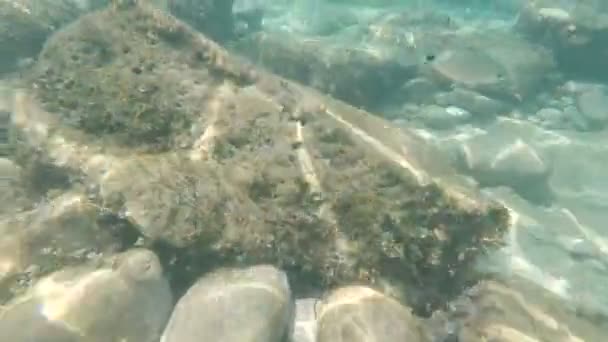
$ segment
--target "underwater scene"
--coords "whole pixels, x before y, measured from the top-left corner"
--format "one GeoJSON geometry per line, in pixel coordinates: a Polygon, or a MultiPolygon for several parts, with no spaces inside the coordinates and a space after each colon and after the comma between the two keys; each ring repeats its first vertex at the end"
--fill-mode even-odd
{"type": "Polygon", "coordinates": [[[608,1],[595,0],[0,0],[0,342],[608,342],[608,1]]]}

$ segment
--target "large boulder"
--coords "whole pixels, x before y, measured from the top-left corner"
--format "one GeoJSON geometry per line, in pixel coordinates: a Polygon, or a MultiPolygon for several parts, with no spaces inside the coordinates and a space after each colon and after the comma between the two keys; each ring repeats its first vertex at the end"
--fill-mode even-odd
{"type": "Polygon", "coordinates": [[[272,266],[261,265],[242,269],[221,269],[204,276],[195,283],[177,303],[160,342],[185,342],[208,341],[243,342],[282,342],[287,335],[293,319],[293,304],[290,290],[286,275],[272,266]]]}
{"type": "Polygon", "coordinates": [[[415,309],[428,310],[456,294],[474,277],[470,266],[483,251],[499,245],[508,221],[507,211],[468,188],[436,151],[411,132],[401,130],[372,115],[255,68],[237,58],[171,16],[139,3],[130,7],[112,8],[86,15],[51,38],[29,76],[25,89],[16,93],[14,112],[23,164],[41,159],[73,175],[76,183],[95,191],[90,195],[98,206],[126,220],[149,240],[173,247],[182,272],[199,272],[201,263],[248,265],[268,262],[321,287],[357,282],[381,285],[405,296],[415,309]],[[179,261],[187,253],[190,264],[179,261]]]}

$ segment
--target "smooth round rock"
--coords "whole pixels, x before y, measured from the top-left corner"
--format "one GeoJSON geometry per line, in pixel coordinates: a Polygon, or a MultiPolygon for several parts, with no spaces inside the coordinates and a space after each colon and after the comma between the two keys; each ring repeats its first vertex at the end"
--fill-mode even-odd
{"type": "Polygon", "coordinates": [[[158,257],[148,250],[138,249],[119,254],[112,262],[112,267],[101,268],[96,270],[86,267],[64,269],[40,280],[29,292],[9,303],[4,310],[0,312],[0,328],[2,339],[7,341],[96,342],[118,341],[141,342],[157,341],[171,310],[172,298],[168,283],[163,276],[158,257]]]}
{"type": "Polygon", "coordinates": [[[590,125],[592,128],[596,129],[605,127],[608,122],[608,91],[602,87],[595,87],[583,92],[577,97],[577,105],[580,112],[584,118],[590,125]]]}
{"type": "Polygon", "coordinates": [[[319,310],[318,321],[318,342],[417,342],[428,341],[427,335],[417,318],[406,308],[396,301],[370,288],[358,286],[352,286],[339,289],[332,293],[324,302],[319,310]]]}
{"type": "Polygon", "coordinates": [[[198,280],[178,302],[162,337],[161,342],[188,342],[211,341],[234,342],[281,342],[286,335],[293,316],[293,304],[291,300],[291,294],[286,275],[281,271],[271,266],[262,265],[241,269],[221,269],[198,280]]]}

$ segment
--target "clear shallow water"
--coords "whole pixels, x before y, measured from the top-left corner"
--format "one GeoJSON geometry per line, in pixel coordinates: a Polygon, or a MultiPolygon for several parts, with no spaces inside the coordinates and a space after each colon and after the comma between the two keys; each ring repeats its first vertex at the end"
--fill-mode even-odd
{"type": "MultiPolygon", "coordinates": [[[[602,71],[604,60],[592,56],[601,49],[601,12],[600,4],[586,3],[583,8],[573,1],[546,1],[530,10],[526,1],[505,1],[490,5],[483,1],[389,1],[373,4],[321,0],[284,2],[242,1],[234,5],[243,16],[234,23],[239,34],[223,40],[221,44],[267,69],[391,121],[391,125],[413,132],[442,154],[435,155],[455,168],[457,176],[466,178],[470,187],[503,204],[511,212],[511,227],[504,237],[505,246],[478,259],[478,269],[486,276],[504,282],[527,303],[558,320],[560,335],[507,334],[503,328],[504,341],[522,341],[523,335],[537,340],[574,341],[597,341],[606,334],[608,258],[608,213],[608,115],[604,106],[608,101],[608,85],[602,71]],[[586,35],[589,29],[600,33],[586,35]],[[353,58],[343,56],[346,49],[353,58]]],[[[132,228],[117,241],[101,222],[94,233],[77,229],[67,233],[58,228],[42,235],[47,227],[59,227],[90,219],[89,208],[74,206],[95,189],[71,189],[54,202],[58,195],[42,187],[47,183],[72,183],[53,168],[38,168],[23,164],[11,151],[14,130],[0,117],[0,146],[3,189],[2,218],[4,234],[0,243],[0,275],[11,274],[15,254],[26,264],[32,253],[43,259],[50,245],[44,241],[71,240],[70,233],[99,244],[91,251],[66,245],[77,256],[64,266],[73,266],[98,255],[109,255],[137,246],[149,247],[132,228]],[[15,252],[21,246],[13,221],[17,216],[36,237],[27,250],[15,252]],[[11,187],[16,172],[22,174],[30,188],[11,187]],[[49,221],[54,211],[66,210],[71,215],[56,214],[60,221],[49,221]],[[23,192],[36,194],[33,205],[28,205],[23,192]],[[25,208],[35,211],[31,216],[21,213],[25,208]]],[[[24,34],[19,40],[3,39],[2,44],[4,78],[0,114],[19,112],[18,79],[36,64],[41,37],[24,34]]],[[[208,269],[214,261],[192,258],[189,262],[179,294],[208,269]]],[[[27,288],[37,283],[34,275],[54,266],[39,262],[19,273],[17,287],[27,288]]],[[[520,329],[514,317],[520,314],[507,303],[504,309],[510,329],[520,329]]],[[[155,246],[164,267],[171,264],[172,248],[155,246]]],[[[27,16],[46,4],[21,4],[16,1],[12,5],[27,16]]],[[[71,146],[52,158],[69,165],[71,146]]],[[[2,304],[12,303],[12,289],[2,288],[2,304]]],[[[192,189],[180,203],[188,203],[201,194],[192,189]]],[[[131,216],[135,206],[119,215],[118,219],[131,216]]],[[[33,124],[27,134],[46,130],[33,124]]],[[[65,25],[72,20],[52,20],[52,25],[65,25]]],[[[185,179],[175,186],[187,188],[192,180],[185,179]]],[[[191,83],[186,91],[205,91],[191,83]]],[[[165,11],[169,5],[160,1],[158,6],[165,11]]],[[[200,30],[223,30],[202,25],[200,30]]],[[[14,118],[20,128],[29,125],[14,118]]],[[[140,93],[145,94],[149,89],[142,86],[140,93]]],[[[94,275],[106,279],[106,272],[94,275]]]]}

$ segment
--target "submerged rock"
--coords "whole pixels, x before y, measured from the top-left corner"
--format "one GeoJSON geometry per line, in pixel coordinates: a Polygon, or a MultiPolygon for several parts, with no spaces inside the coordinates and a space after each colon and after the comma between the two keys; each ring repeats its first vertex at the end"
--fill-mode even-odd
{"type": "Polygon", "coordinates": [[[608,61],[605,49],[605,45],[608,38],[608,21],[606,17],[608,10],[606,3],[601,1],[583,2],[577,2],[569,6],[564,3],[557,4],[553,1],[547,0],[540,0],[536,1],[526,1],[518,17],[516,28],[531,40],[544,45],[551,49],[561,69],[577,77],[583,77],[604,80],[608,79],[608,61]]]}
{"type": "Polygon", "coordinates": [[[208,341],[241,342],[281,342],[287,334],[293,317],[293,305],[286,275],[272,266],[256,266],[242,269],[223,269],[204,276],[194,284],[178,302],[160,341],[163,342],[185,342],[208,341]]]}
{"type": "Polygon", "coordinates": [[[436,129],[450,129],[469,121],[471,117],[470,113],[464,109],[452,106],[446,108],[434,105],[421,107],[418,113],[412,116],[414,117],[422,122],[427,126],[436,129]]]}
{"type": "MultiPolygon", "coordinates": [[[[26,164],[41,159],[71,174],[88,189],[96,189],[95,204],[126,220],[148,239],[170,245],[192,260],[203,260],[212,264],[273,264],[320,287],[352,283],[387,283],[405,296],[416,309],[424,311],[458,293],[472,276],[470,266],[481,252],[499,245],[509,217],[503,208],[482,198],[461,180],[434,149],[411,132],[397,128],[372,115],[255,68],[233,56],[208,39],[166,14],[141,4],[125,8],[111,8],[84,16],[51,38],[28,78],[29,90],[18,91],[15,97],[15,120],[22,142],[18,147],[26,164]]],[[[177,262],[183,272],[200,269],[200,261],[187,265],[177,262]]]]}
{"type": "Polygon", "coordinates": [[[42,279],[29,291],[0,309],[0,330],[4,339],[8,341],[98,342],[117,341],[149,342],[157,341],[171,310],[172,298],[167,281],[164,279],[159,261],[152,252],[145,250],[131,250],[115,257],[110,265],[97,269],[87,267],[67,268],[52,274],[42,279]]]}
{"type": "Polygon", "coordinates": [[[72,0],[12,0],[0,2],[0,73],[8,72],[17,69],[22,61],[28,58],[35,57],[42,48],[45,41],[50,34],[75,19],[86,10],[78,5],[78,1],[72,0]]]}
{"type": "Polygon", "coordinates": [[[336,290],[327,298],[319,308],[318,321],[318,342],[364,342],[373,341],[396,342],[423,342],[430,341],[424,328],[417,318],[411,314],[409,310],[396,301],[376,291],[365,287],[353,286],[336,290]]]}
{"type": "Polygon", "coordinates": [[[455,106],[460,107],[470,112],[475,121],[489,121],[495,119],[497,116],[502,115],[508,112],[509,108],[504,102],[485,96],[471,90],[463,88],[456,88],[447,92],[436,94],[435,99],[436,103],[443,106],[455,106]]]}
{"type": "MultiPolygon", "coordinates": [[[[391,93],[406,80],[412,78],[416,72],[414,61],[398,60],[391,55],[370,47],[366,48],[353,46],[347,43],[335,43],[336,38],[308,37],[289,33],[269,31],[248,36],[235,43],[235,49],[257,63],[282,76],[315,88],[347,103],[369,109],[379,108],[391,93]]],[[[340,37],[347,40],[351,38],[340,37]]]]}
{"type": "Polygon", "coordinates": [[[35,209],[19,212],[14,211],[0,218],[0,302],[24,291],[39,278],[69,265],[76,265],[93,260],[99,260],[100,256],[110,255],[134,240],[134,235],[129,242],[128,234],[121,235],[120,227],[110,222],[104,222],[100,208],[81,195],[74,193],[65,193],[49,201],[38,204],[35,209]]]}
{"type": "Polygon", "coordinates": [[[605,326],[594,325],[577,315],[566,302],[544,290],[520,279],[515,278],[506,282],[489,281],[478,285],[457,301],[451,304],[447,319],[440,314],[433,318],[438,330],[443,330],[446,336],[458,341],[502,341],[506,342],[541,341],[579,342],[586,341],[601,341],[605,333],[605,326]]]}
{"type": "Polygon", "coordinates": [[[317,342],[317,328],[318,324],[317,319],[317,305],[321,301],[316,298],[304,298],[295,300],[295,312],[292,336],[290,342],[317,342]]]}
{"type": "Polygon", "coordinates": [[[473,137],[467,140],[461,145],[456,158],[456,163],[461,169],[474,177],[482,187],[509,186],[526,199],[537,202],[545,202],[551,199],[552,195],[548,182],[551,174],[552,168],[547,159],[527,141],[525,134],[514,134],[504,127],[509,125],[509,120],[503,120],[498,122],[485,133],[473,137]]]}
{"type": "Polygon", "coordinates": [[[608,89],[603,86],[596,86],[585,90],[578,95],[576,102],[579,110],[587,124],[590,130],[596,130],[603,129],[608,123],[608,89]]]}

